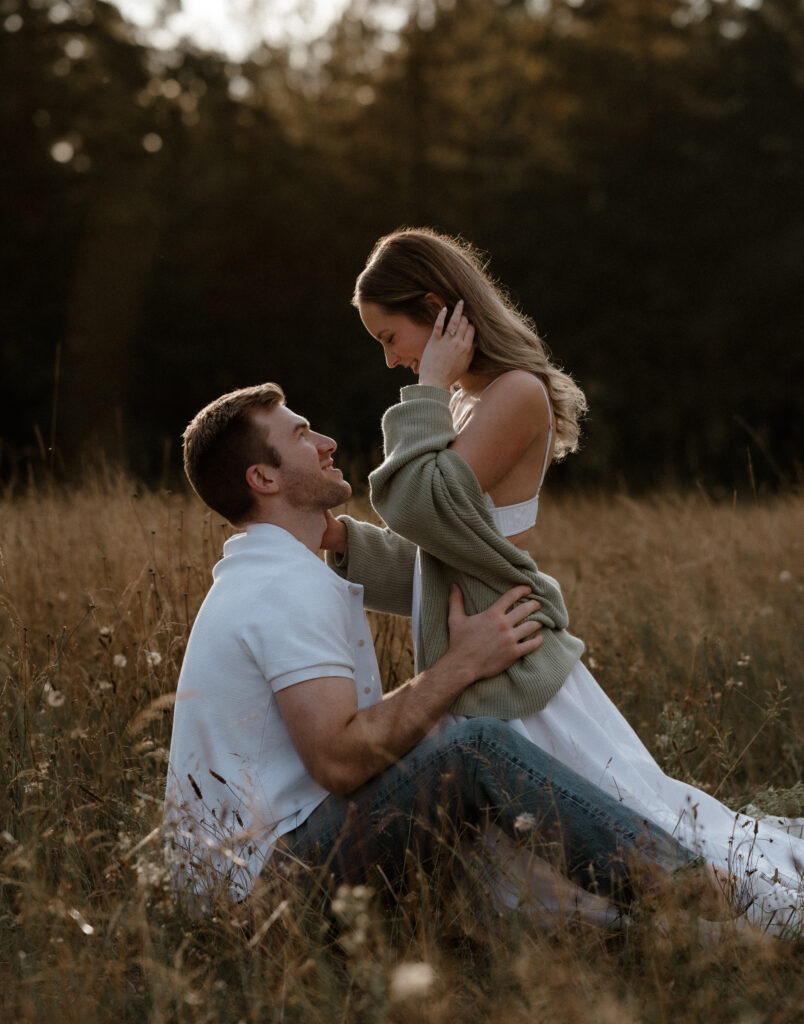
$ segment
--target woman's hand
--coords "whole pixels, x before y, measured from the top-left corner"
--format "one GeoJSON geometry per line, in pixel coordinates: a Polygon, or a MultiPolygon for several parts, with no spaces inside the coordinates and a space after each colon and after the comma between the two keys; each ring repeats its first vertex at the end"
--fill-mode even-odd
{"type": "Polygon", "coordinates": [[[447,311],[445,306],[439,313],[434,325],[433,331],[426,345],[419,364],[419,384],[443,388],[447,390],[468,371],[474,354],[474,327],[463,314],[464,303],[461,299],[456,305],[445,331],[444,327],[447,311]]]}
{"type": "Polygon", "coordinates": [[[321,550],[329,550],[341,555],[346,554],[347,538],[347,529],[343,522],[334,517],[330,510],[325,510],[326,522],[326,527],[320,543],[321,550]]]}

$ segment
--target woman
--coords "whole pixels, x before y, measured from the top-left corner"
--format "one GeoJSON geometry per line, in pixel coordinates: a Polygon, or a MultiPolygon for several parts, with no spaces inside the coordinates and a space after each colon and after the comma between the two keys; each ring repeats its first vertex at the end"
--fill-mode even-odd
{"type": "MultiPolygon", "coordinates": [[[[571,378],[552,365],[534,328],[491,279],[471,246],[428,230],[407,229],[379,240],[358,280],[353,301],[367,330],[382,346],[389,367],[404,366],[419,374],[419,384],[402,390],[402,401],[384,415],[385,461],[370,477],[372,503],[393,533],[416,545],[416,551],[383,532],[386,558],[392,546],[398,558],[402,591],[414,556],[411,609],[418,666],[430,664],[446,644],[445,588],[457,581],[474,612],[513,583],[527,581],[541,602],[544,642],[541,649],[500,678],[476,683],[453,710],[458,714],[494,714],[589,779],[657,822],[737,882],[752,917],[782,933],[788,923],[800,927],[798,890],[804,857],[804,843],[780,828],[734,813],[704,792],[667,777],[579,659],[584,646],[567,632],[568,620],[558,584],[538,570],[526,552],[537,517],[539,493],[549,464],[577,448],[580,418],[586,407],[584,395],[571,378]]],[[[330,559],[338,570],[371,588],[372,566],[380,565],[378,549],[361,556],[364,531],[344,516],[324,539],[340,555],[330,559]]]]}

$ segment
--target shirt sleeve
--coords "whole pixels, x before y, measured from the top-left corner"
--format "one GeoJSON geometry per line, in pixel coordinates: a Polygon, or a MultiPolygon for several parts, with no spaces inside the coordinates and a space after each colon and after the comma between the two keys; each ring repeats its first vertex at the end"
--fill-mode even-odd
{"type": "Polygon", "coordinates": [[[309,579],[300,584],[294,582],[283,587],[282,601],[258,601],[243,628],[243,640],[272,689],[276,691],[306,680],[332,676],[354,679],[355,667],[351,636],[352,626],[348,597],[341,582],[332,574],[331,579],[322,574],[313,584],[309,579]]]}

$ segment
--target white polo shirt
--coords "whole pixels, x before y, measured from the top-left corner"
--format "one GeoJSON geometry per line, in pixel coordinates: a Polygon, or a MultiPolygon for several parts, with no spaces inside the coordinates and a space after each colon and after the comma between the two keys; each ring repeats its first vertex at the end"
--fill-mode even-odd
{"type": "Polygon", "coordinates": [[[359,709],[381,701],[381,682],[371,635],[363,607],[363,587],[341,580],[318,557],[287,531],[269,524],[253,524],[224,543],[223,557],[213,569],[213,584],[200,609],[191,632],[178,683],[167,782],[165,822],[179,856],[179,879],[200,894],[210,894],[225,881],[237,900],[246,896],[270,855],[277,838],[298,826],[329,794],[311,778],[293,744],[273,694],[281,689],[319,677],[348,677],[355,681],[359,709]]]}

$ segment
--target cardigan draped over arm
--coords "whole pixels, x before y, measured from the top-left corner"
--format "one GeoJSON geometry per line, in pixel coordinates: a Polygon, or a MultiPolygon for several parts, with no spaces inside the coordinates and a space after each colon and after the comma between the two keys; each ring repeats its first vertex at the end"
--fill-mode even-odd
{"type": "Polygon", "coordinates": [[[449,643],[447,616],[449,585],[454,582],[462,589],[467,614],[482,612],[510,588],[525,583],[542,605],[534,617],[543,623],[543,645],[498,675],[475,682],[453,703],[452,712],[473,717],[486,715],[503,719],[519,718],[545,707],[562,685],[585,649],[582,641],[567,632],[568,614],[558,582],[539,570],[531,555],[504,538],[495,527],[479,484],[469,464],[448,446],[455,436],[446,390],[415,384],[402,389],[400,403],[390,408],[383,418],[385,460],[369,477],[372,505],[386,523],[388,530],[343,517],[348,535],[346,556],[327,555],[327,561],[338,573],[365,586],[366,607],[410,615],[415,554],[418,547],[422,589],[417,641],[420,668],[427,668],[447,651],[449,643]]]}

